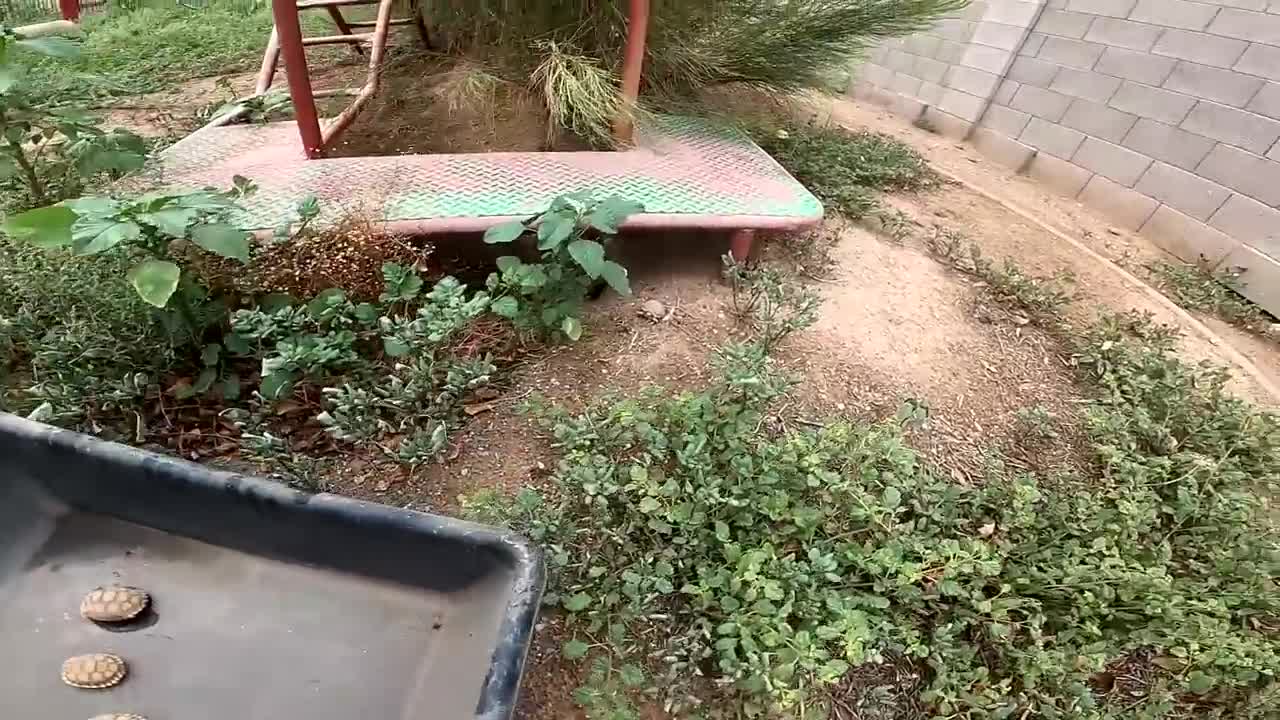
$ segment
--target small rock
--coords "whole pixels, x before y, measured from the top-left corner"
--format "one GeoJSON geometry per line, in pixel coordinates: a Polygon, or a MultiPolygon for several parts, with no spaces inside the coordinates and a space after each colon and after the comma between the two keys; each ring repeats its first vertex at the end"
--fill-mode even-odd
{"type": "Polygon", "coordinates": [[[655,299],[651,299],[644,302],[638,310],[638,314],[654,322],[658,322],[665,319],[668,311],[665,305],[661,302],[655,299]]]}
{"type": "Polygon", "coordinates": [[[1267,334],[1272,337],[1276,339],[1280,340],[1280,323],[1271,323],[1267,330],[1267,334]]]}
{"type": "Polygon", "coordinates": [[[1119,236],[1123,233],[1119,229],[1112,227],[1108,227],[1107,232],[1113,235],[1119,236]]]}

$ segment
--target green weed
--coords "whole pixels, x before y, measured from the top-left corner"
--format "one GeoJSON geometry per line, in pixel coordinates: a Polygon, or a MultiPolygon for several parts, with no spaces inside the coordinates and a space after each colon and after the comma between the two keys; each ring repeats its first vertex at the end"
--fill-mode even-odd
{"type": "Polygon", "coordinates": [[[1007,259],[999,265],[983,255],[979,246],[966,238],[962,233],[936,225],[931,235],[925,238],[926,247],[936,256],[961,271],[975,276],[986,282],[989,289],[996,298],[1042,322],[1051,323],[1057,320],[1063,308],[1072,298],[1066,286],[1071,276],[1063,275],[1047,279],[1031,277],[1007,259]]]}
{"type": "Polygon", "coordinates": [[[757,132],[757,141],[793,175],[830,207],[851,218],[860,218],[873,212],[879,207],[874,191],[917,190],[937,185],[939,178],[910,146],[888,136],[870,132],[853,132],[842,128],[791,124],[779,130],[757,132]]]}
{"type": "Polygon", "coordinates": [[[1276,319],[1237,292],[1241,277],[1229,273],[1218,275],[1193,265],[1166,261],[1159,261],[1146,266],[1157,282],[1157,287],[1182,307],[1214,315],[1227,322],[1253,332],[1265,335],[1276,319]]]}
{"type": "Polygon", "coordinates": [[[577,698],[598,717],[626,717],[630,709],[617,698],[656,695],[681,714],[700,700],[722,715],[822,716],[835,684],[884,662],[917,663],[921,670],[919,701],[935,716],[958,718],[1159,718],[1200,710],[1220,716],[1264,717],[1280,671],[1279,543],[1263,493],[1280,479],[1280,419],[1228,396],[1223,372],[1185,365],[1172,353],[1168,333],[1124,318],[1107,320],[1077,339],[1075,360],[1098,394],[1087,411],[1087,434],[1100,474],[1088,479],[993,472],[981,484],[962,484],[933,471],[905,442],[899,420],[870,425],[841,422],[778,434],[761,431],[771,407],[790,387],[759,343],[723,347],[715,357],[720,376],[706,388],[676,395],[655,388],[635,398],[600,402],[579,413],[553,408],[543,413],[562,457],[547,495],[525,488],[512,503],[493,493],[464,505],[484,519],[504,520],[545,546],[552,573],[547,601],[564,609],[573,635],[564,654],[639,665],[649,678],[638,693],[597,667],[577,698]],[[1112,667],[1142,661],[1147,684],[1113,692],[1112,667]]]}

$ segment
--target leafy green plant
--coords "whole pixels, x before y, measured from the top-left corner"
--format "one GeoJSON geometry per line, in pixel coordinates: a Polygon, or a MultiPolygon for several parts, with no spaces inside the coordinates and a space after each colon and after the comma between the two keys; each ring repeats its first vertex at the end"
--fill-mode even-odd
{"type": "Polygon", "coordinates": [[[526,263],[514,255],[499,257],[498,272],[489,275],[487,286],[493,298],[491,308],[493,312],[512,321],[518,329],[561,336],[575,342],[582,335],[581,308],[593,283],[601,280],[621,295],[630,295],[627,269],[606,257],[605,246],[600,239],[615,235],[624,221],[631,215],[642,210],[640,205],[614,195],[596,203],[588,192],[558,196],[546,211],[524,221],[513,221],[492,227],[484,235],[485,242],[492,244],[510,244],[527,234],[536,237],[541,263],[526,263]]]}
{"type": "Polygon", "coordinates": [[[308,195],[297,204],[295,211],[297,219],[292,221],[283,222],[273,230],[273,242],[282,243],[307,234],[320,214],[321,209],[317,198],[313,195],[308,195]]]}
{"type": "Polygon", "coordinates": [[[984,280],[996,298],[1025,312],[1038,321],[1051,323],[1057,320],[1063,307],[1072,299],[1065,285],[1072,279],[1067,274],[1046,279],[1031,277],[1007,259],[999,265],[983,255],[978,245],[968,240],[962,233],[935,225],[932,235],[924,239],[930,251],[959,270],[984,280]]]}
{"type": "Polygon", "coordinates": [[[67,248],[80,257],[109,253],[127,254],[133,262],[125,276],[142,300],[159,309],[171,308],[196,341],[203,326],[197,315],[197,305],[208,298],[196,277],[181,270],[172,243],[187,240],[213,254],[245,262],[250,257],[249,235],[226,220],[240,191],[234,189],[228,192],[202,191],[178,195],[153,193],[130,199],[99,197],[80,198],[10,216],[0,227],[11,236],[45,249],[67,248]]]}
{"type": "Polygon", "coordinates": [[[80,49],[74,41],[60,37],[23,38],[7,27],[0,25],[0,183],[16,182],[21,188],[24,200],[8,199],[9,209],[44,205],[51,201],[79,194],[87,181],[100,176],[112,178],[143,166],[145,147],[142,139],[127,130],[103,131],[93,116],[73,108],[49,108],[34,102],[27,91],[23,69],[16,61],[25,51],[61,58],[75,57],[80,49]]]}
{"type": "MultiPolygon", "coordinates": [[[[647,690],[659,693],[677,714],[702,697],[729,715],[822,716],[830,684],[884,662],[915,663],[921,670],[918,700],[933,716],[959,718],[1155,718],[1207,713],[1219,717],[1264,717],[1280,671],[1280,547],[1265,494],[1280,477],[1280,419],[1229,396],[1222,372],[1184,365],[1172,352],[1168,335],[1123,318],[1106,321],[1080,338],[1076,361],[1100,390],[1088,410],[1088,438],[1102,474],[1096,478],[1057,477],[1051,482],[994,468],[982,483],[968,484],[935,472],[905,443],[898,419],[869,426],[838,421],[774,435],[757,431],[790,383],[778,374],[759,343],[725,347],[717,355],[718,376],[708,388],[676,395],[655,388],[635,398],[597,403],[578,413],[553,407],[543,412],[561,457],[549,494],[525,488],[512,502],[485,496],[463,504],[479,518],[504,520],[544,545],[551,569],[548,602],[563,609],[573,637],[563,650],[567,657],[596,657],[606,647],[624,662],[649,661],[647,690]],[[1140,689],[1111,690],[1119,663],[1143,663],[1149,682],[1140,689]]],[[[580,702],[607,711],[633,690],[605,680],[580,702]]]]}
{"type": "Polygon", "coordinates": [[[756,134],[757,141],[793,175],[825,203],[850,218],[860,218],[878,211],[880,206],[875,191],[918,190],[936,186],[941,180],[919,154],[907,144],[889,136],[865,131],[855,132],[837,126],[825,127],[810,123],[806,125],[790,124],[779,130],[762,130],[756,134]]]}
{"type": "Polygon", "coordinates": [[[790,334],[812,324],[817,318],[820,301],[816,293],[805,287],[786,282],[779,271],[763,266],[747,266],[737,262],[729,253],[722,257],[724,277],[730,282],[734,314],[741,320],[752,323],[765,352],[770,352],[790,334]]]}
{"type": "Polygon", "coordinates": [[[1147,268],[1157,281],[1157,287],[1184,308],[1213,314],[1225,321],[1256,333],[1265,335],[1275,320],[1258,306],[1242,296],[1239,292],[1241,276],[1229,272],[1216,274],[1193,265],[1163,261],[1150,264],[1147,268]]]}

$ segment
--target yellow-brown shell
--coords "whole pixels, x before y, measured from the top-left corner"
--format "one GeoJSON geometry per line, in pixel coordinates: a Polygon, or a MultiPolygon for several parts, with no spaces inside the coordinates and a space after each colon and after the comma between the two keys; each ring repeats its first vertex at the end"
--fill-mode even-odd
{"type": "Polygon", "coordinates": [[[130,713],[109,713],[95,716],[89,720],[147,720],[143,716],[130,713]]]}
{"type": "Polygon", "coordinates": [[[127,674],[126,662],[119,656],[105,653],[97,653],[71,657],[62,664],[61,679],[67,684],[77,688],[96,689],[107,688],[119,684],[127,674]]]}
{"type": "Polygon", "coordinates": [[[131,619],[139,615],[147,606],[150,600],[148,593],[137,588],[122,586],[98,587],[84,597],[80,606],[81,615],[86,619],[102,622],[119,622],[131,619]]]}

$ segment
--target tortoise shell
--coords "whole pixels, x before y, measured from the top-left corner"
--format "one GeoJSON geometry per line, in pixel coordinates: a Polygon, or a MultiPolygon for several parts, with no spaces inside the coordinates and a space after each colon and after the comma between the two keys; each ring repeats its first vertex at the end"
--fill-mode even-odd
{"type": "Polygon", "coordinates": [[[147,720],[143,716],[130,713],[109,713],[95,716],[89,720],[147,720]]]}
{"type": "Polygon", "coordinates": [[[87,594],[83,599],[80,606],[81,615],[87,619],[100,622],[119,622],[129,620],[141,614],[149,603],[150,599],[147,593],[137,588],[121,586],[98,587],[87,594]]]}
{"type": "Polygon", "coordinates": [[[117,655],[102,653],[96,653],[71,657],[63,663],[61,673],[62,680],[67,684],[77,688],[98,689],[111,687],[120,683],[128,673],[125,661],[117,655]]]}

